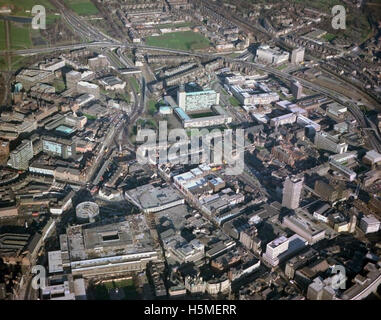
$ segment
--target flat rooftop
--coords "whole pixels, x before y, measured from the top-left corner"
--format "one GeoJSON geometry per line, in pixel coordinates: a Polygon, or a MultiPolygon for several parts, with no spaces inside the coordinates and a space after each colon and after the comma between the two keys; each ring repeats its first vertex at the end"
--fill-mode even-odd
{"type": "Polygon", "coordinates": [[[176,190],[171,187],[155,187],[149,183],[148,185],[144,185],[128,191],[126,193],[132,198],[139,203],[142,208],[145,209],[160,207],[174,202],[183,199],[176,190]]]}
{"type": "Polygon", "coordinates": [[[109,257],[153,251],[153,242],[148,225],[143,214],[138,215],[128,216],[121,220],[110,223],[102,223],[102,222],[86,225],[69,227],[67,230],[68,248],[70,253],[70,257],[72,261],[84,260],[88,259],[109,257]]]}

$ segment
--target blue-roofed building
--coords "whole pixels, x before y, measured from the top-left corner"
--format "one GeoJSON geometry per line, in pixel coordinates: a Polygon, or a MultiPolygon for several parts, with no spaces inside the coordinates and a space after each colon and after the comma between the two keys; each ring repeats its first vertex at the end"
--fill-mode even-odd
{"type": "Polygon", "coordinates": [[[172,107],[168,106],[161,106],[159,109],[160,114],[163,115],[168,115],[173,113],[173,111],[172,107]]]}
{"type": "Polygon", "coordinates": [[[57,131],[68,135],[74,132],[76,130],[74,129],[73,128],[62,125],[61,125],[59,126],[55,129],[57,131]]]}
{"type": "Polygon", "coordinates": [[[14,93],[17,93],[21,91],[23,87],[22,83],[19,82],[15,84],[14,87],[14,93]]]}
{"type": "Polygon", "coordinates": [[[176,113],[182,122],[183,121],[190,120],[191,118],[187,115],[183,109],[179,108],[176,108],[174,109],[176,113]]]}

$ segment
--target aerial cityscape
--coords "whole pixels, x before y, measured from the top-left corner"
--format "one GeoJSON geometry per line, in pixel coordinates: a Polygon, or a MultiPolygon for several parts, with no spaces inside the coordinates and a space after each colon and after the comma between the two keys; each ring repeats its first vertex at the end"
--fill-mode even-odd
{"type": "MultiPolygon", "coordinates": [[[[0,300],[226,300],[381,300],[381,2],[373,0],[0,0],[0,300]]],[[[221,311],[215,304],[214,314],[235,314],[235,305],[224,305],[221,311]]],[[[156,314],[153,305],[144,314],[156,314]]]]}

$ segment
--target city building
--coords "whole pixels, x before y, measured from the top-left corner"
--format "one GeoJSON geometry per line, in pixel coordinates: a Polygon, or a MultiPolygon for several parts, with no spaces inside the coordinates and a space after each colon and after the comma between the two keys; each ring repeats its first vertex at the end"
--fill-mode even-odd
{"type": "Polygon", "coordinates": [[[169,106],[161,106],[159,109],[159,113],[162,115],[168,115],[173,114],[173,108],[169,106]]]}
{"type": "Polygon", "coordinates": [[[299,207],[299,205],[303,184],[304,179],[303,178],[291,177],[287,177],[284,183],[283,192],[282,202],[282,206],[283,206],[289,209],[295,209],[299,207]]]}
{"type": "Polygon", "coordinates": [[[100,94],[100,89],[98,85],[96,84],[84,81],[79,81],[77,84],[77,89],[78,93],[87,93],[92,95],[97,99],[99,98],[100,94]]]}
{"type": "Polygon", "coordinates": [[[177,95],[177,102],[179,107],[183,110],[188,113],[192,112],[203,111],[211,109],[212,105],[219,105],[219,96],[221,95],[213,90],[198,91],[186,92],[184,86],[180,86],[177,95]]]}
{"type": "Polygon", "coordinates": [[[379,231],[381,222],[373,215],[369,215],[361,218],[360,223],[359,225],[362,231],[367,234],[370,233],[374,233],[379,231]]]}
{"type": "Polygon", "coordinates": [[[349,198],[350,194],[350,190],[347,189],[342,186],[338,185],[333,186],[321,180],[317,180],[314,186],[314,190],[323,200],[328,201],[332,203],[349,198]]]}
{"type": "Polygon", "coordinates": [[[42,136],[42,151],[52,155],[61,157],[65,159],[69,158],[73,158],[75,156],[76,152],[75,142],[69,139],[66,139],[48,136],[42,136]]]}
{"type": "Polygon", "coordinates": [[[9,141],[3,140],[0,139],[0,156],[1,158],[4,157],[8,158],[10,150],[9,147],[9,141]]]}
{"type": "Polygon", "coordinates": [[[21,83],[23,86],[25,90],[28,90],[32,87],[39,83],[48,83],[54,80],[54,73],[55,72],[36,69],[22,69],[16,76],[16,81],[21,83]]]}
{"type": "Polygon", "coordinates": [[[297,234],[295,234],[288,238],[284,236],[279,237],[268,243],[266,247],[266,252],[262,256],[263,260],[267,263],[273,267],[278,265],[291,257],[296,254],[301,250],[305,248],[308,244],[307,240],[297,234]]]}
{"type": "Polygon", "coordinates": [[[261,45],[261,46],[257,48],[256,55],[257,60],[264,63],[269,64],[273,64],[277,65],[288,61],[289,57],[289,53],[281,50],[278,48],[270,48],[270,46],[266,45],[261,45]]]}
{"type": "Polygon", "coordinates": [[[95,202],[85,201],[86,202],[82,202],[76,206],[76,217],[78,222],[88,222],[92,223],[95,222],[99,215],[99,207],[95,202]]]}
{"type": "Polygon", "coordinates": [[[326,111],[327,116],[328,116],[336,121],[342,121],[346,119],[347,111],[347,107],[335,102],[328,105],[326,111]]]}
{"type": "Polygon", "coordinates": [[[291,84],[291,92],[295,99],[300,99],[302,96],[302,92],[303,88],[301,84],[297,81],[292,81],[291,84]]]}
{"type": "Polygon", "coordinates": [[[64,67],[65,65],[65,61],[61,59],[51,59],[53,60],[49,60],[44,63],[40,63],[39,66],[40,70],[49,71],[55,72],[56,71],[64,67]]]}
{"type": "MultiPolygon", "coordinates": [[[[228,124],[232,122],[232,118],[228,116],[222,115],[214,115],[216,116],[205,117],[190,119],[186,119],[182,121],[183,123],[183,127],[186,128],[200,128],[228,124]]],[[[176,108],[175,111],[175,112],[180,108],[176,108]]]]}
{"type": "Polygon", "coordinates": [[[331,168],[335,170],[341,174],[345,177],[350,181],[354,181],[357,175],[354,171],[348,168],[339,162],[331,159],[329,162],[331,168]]]}
{"type": "Polygon", "coordinates": [[[303,62],[304,60],[305,48],[301,47],[297,48],[292,50],[291,59],[291,63],[294,64],[299,64],[303,62]]]}
{"type": "Polygon", "coordinates": [[[82,278],[75,278],[70,274],[66,275],[53,275],[47,278],[47,285],[43,288],[41,288],[41,292],[42,300],[87,300],[85,280],[82,278]]]}
{"type": "Polygon", "coordinates": [[[381,161],[381,154],[377,152],[374,150],[369,150],[362,159],[362,161],[366,164],[371,165],[375,165],[380,163],[381,161]]]}
{"type": "Polygon", "coordinates": [[[68,228],[66,234],[60,235],[60,250],[62,254],[62,265],[71,269],[73,276],[82,275],[83,277],[106,276],[115,276],[132,272],[141,271],[145,270],[147,263],[151,261],[159,261],[158,254],[153,246],[153,240],[146,221],[143,214],[126,216],[123,221],[119,221],[104,223],[87,224],[74,226],[68,228]]]}
{"type": "Polygon", "coordinates": [[[8,162],[8,165],[16,169],[27,170],[29,166],[29,162],[33,157],[33,148],[32,141],[30,140],[23,140],[21,144],[14,150],[10,153],[10,158],[8,162]]]}
{"type": "Polygon", "coordinates": [[[105,90],[122,90],[125,88],[126,84],[126,82],[121,80],[120,78],[113,76],[108,76],[100,79],[100,83],[104,86],[105,90]]]}
{"type": "Polygon", "coordinates": [[[96,71],[98,71],[108,67],[109,66],[109,62],[107,57],[103,55],[99,55],[96,57],[88,59],[88,64],[90,69],[96,71]]]}
{"type": "Polygon", "coordinates": [[[320,277],[316,277],[313,281],[308,287],[306,296],[308,300],[334,300],[335,297],[336,299],[336,293],[331,283],[332,279],[331,278],[323,279],[323,278],[319,276],[320,277]]]}
{"type": "Polygon", "coordinates": [[[66,74],[66,85],[68,89],[76,88],[78,83],[81,81],[81,73],[77,71],[73,70],[66,74]]]}
{"type": "Polygon", "coordinates": [[[163,243],[166,253],[166,257],[174,260],[180,263],[197,262],[204,258],[205,254],[205,246],[198,239],[194,239],[189,242],[187,242],[184,238],[179,235],[175,235],[162,239],[163,243]]]}
{"type": "Polygon", "coordinates": [[[315,144],[317,148],[340,154],[346,152],[348,148],[348,144],[344,142],[340,142],[339,138],[335,136],[331,135],[326,132],[322,131],[323,132],[317,132],[314,139],[314,144],[315,144]]]}
{"type": "Polygon", "coordinates": [[[283,225],[291,230],[308,241],[309,244],[313,244],[321,240],[325,237],[325,229],[318,226],[306,217],[300,214],[296,214],[288,216],[283,218],[283,225]]]}
{"type": "Polygon", "coordinates": [[[279,100],[279,95],[275,92],[261,92],[248,88],[243,88],[239,85],[233,85],[229,87],[232,93],[238,100],[242,105],[265,105],[270,104],[279,100]]]}
{"type": "Polygon", "coordinates": [[[164,210],[184,203],[184,199],[178,194],[178,192],[170,187],[160,188],[162,187],[155,187],[151,184],[147,184],[125,192],[125,197],[145,212],[156,212],[164,210]]]}
{"type": "Polygon", "coordinates": [[[296,117],[295,113],[287,113],[287,114],[275,117],[270,119],[270,125],[276,127],[287,124],[291,124],[296,122],[297,116],[296,117]]]}

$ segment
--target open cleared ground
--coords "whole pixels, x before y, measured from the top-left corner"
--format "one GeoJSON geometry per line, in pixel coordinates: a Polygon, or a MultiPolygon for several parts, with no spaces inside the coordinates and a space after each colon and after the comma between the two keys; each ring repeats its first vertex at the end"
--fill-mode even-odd
{"type": "Polygon", "coordinates": [[[85,16],[90,15],[95,15],[99,13],[98,9],[95,6],[90,0],[65,0],[65,4],[66,4],[75,12],[79,15],[85,16]]]}
{"type": "Polygon", "coordinates": [[[176,32],[164,34],[160,36],[153,36],[147,37],[146,42],[147,45],[162,47],[173,49],[184,50],[193,50],[209,48],[210,44],[209,40],[205,38],[202,34],[190,31],[185,31],[183,32],[176,32]]]}
{"type": "Polygon", "coordinates": [[[162,28],[175,28],[186,27],[190,27],[194,26],[194,23],[190,22],[182,22],[178,23],[172,23],[158,24],[157,27],[161,29],[162,28]]]}
{"type": "Polygon", "coordinates": [[[330,8],[331,8],[335,5],[340,5],[344,4],[344,2],[340,0],[321,0],[317,1],[313,0],[294,0],[294,2],[305,4],[306,6],[321,10],[330,13],[330,8]]]}

